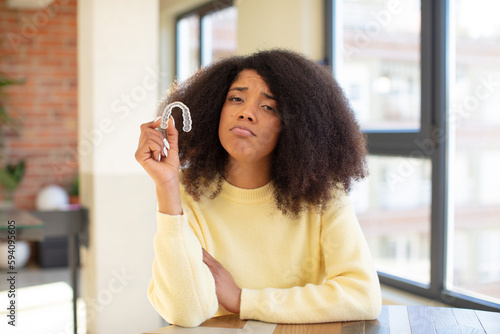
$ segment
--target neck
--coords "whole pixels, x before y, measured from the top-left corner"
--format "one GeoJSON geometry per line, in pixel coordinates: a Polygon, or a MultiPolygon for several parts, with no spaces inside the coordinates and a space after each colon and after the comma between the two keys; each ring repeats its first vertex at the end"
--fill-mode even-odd
{"type": "Polygon", "coordinates": [[[269,183],[271,179],[270,172],[270,162],[265,161],[254,163],[239,162],[230,158],[225,180],[231,184],[239,188],[248,189],[253,189],[261,187],[269,183]]]}

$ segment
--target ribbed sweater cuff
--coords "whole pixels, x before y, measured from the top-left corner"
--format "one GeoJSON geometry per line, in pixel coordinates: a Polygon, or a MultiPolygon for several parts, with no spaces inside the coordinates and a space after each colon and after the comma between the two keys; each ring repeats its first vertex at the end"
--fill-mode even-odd
{"type": "Polygon", "coordinates": [[[262,311],[263,305],[259,305],[259,296],[260,294],[258,290],[249,289],[243,288],[241,293],[240,312],[240,319],[250,319],[259,320],[259,315],[262,311]]]}

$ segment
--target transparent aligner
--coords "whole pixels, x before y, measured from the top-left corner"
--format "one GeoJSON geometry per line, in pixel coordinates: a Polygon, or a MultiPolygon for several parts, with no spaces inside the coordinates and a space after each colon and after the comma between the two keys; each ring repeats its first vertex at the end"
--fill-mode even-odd
{"type": "Polygon", "coordinates": [[[164,110],[162,116],[162,121],[160,127],[163,129],[167,129],[168,125],[168,121],[171,115],[172,111],[172,109],[176,107],[181,109],[182,110],[183,122],[183,132],[187,132],[191,131],[192,127],[192,121],[189,108],[183,103],[179,101],[175,101],[167,105],[164,110]]]}

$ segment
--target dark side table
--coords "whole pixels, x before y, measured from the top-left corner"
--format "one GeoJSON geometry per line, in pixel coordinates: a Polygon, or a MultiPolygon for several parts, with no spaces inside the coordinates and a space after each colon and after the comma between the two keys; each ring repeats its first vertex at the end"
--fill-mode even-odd
{"type": "Polygon", "coordinates": [[[0,240],[7,240],[9,235],[9,225],[11,230],[15,224],[15,232],[16,240],[42,241],[46,238],[61,237],[66,237],[68,241],[68,261],[71,273],[71,283],[73,291],[73,305],[74,333],[77,334],[77,309],[78,287],[78,271],[80,252],[80,246],[88,247],[88,229],[89,221],[87,208],[81,208],[74,210],[62,211],[32,211],[28,212],[12,208],[10,209],[0,210],[0,240]]]}
{"type": "Polygon", "coordinates": [[[60,211],[31,211],[30,214],[44,222],[44,238],[66,237],[68,241],[68,261],[71,273],[71,283],[73,291],[73,307],[74,333],[77,334],[77,309],[78,287],[78,272],[80,253],[80,246],[88,247],[88,229],[89,221],[88,208],[81,208],[76,210],[60,211]]]}

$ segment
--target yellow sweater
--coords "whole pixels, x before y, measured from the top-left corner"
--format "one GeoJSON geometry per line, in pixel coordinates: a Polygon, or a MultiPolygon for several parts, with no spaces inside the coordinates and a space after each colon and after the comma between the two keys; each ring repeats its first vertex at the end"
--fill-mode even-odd
{"type": "Polygon", "coordinates": [[[310,323],[375,319],[381,310],[380,286],[367,245],[348,197],[344,195],[319,216],[313,208],[297,219],[282,214],[275,206],[271,184],[257,189],[242,189],[225,182],[221,193],[214,199],[203,198],[197,203],[181,189],[182,202],[184,213],[175,217],[157,212],[157,230],[154,241],[155,257],[153,265],[153,275],[148,291],[150,301],[159,314],[169,323],[187,327],[196,326],[212,316],[229,313],[218,305],[214,281],[210,271],[202,260],[202,246],[231,273],[237,285],[242,289],[240,309],[240,319],[252,319],[275,323],[310,323]]]}

